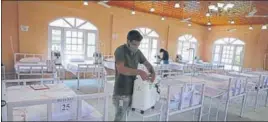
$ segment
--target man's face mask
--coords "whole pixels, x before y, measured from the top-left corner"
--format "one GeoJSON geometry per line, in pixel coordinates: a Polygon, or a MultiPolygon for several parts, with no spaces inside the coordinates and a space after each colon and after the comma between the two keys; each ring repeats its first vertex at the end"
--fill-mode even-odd
{"type": "Polygon", "coordinates": [[[140,42],[134,41],[130,42],[129,40],[127,43],[128,47],[131,52],[136,53],[138,50],[138,46],[140,42]]]}

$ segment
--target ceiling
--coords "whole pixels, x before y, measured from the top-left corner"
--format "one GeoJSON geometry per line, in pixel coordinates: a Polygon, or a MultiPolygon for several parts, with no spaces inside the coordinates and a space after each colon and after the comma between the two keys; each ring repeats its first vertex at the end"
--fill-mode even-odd
{"type": "Polygon", "coordinates": [[[211,21],[212,26],[217,25],[230,25],[229,21],[234,19],[235,25],[243,25],[264,24],[268,24],[268,7],[268,1],[161,1],[115,1],[111,0],[107,2],[108,5],[113,6],[124,8],[131,10],[159,15],[165,17],[176,18],[182,20],[182,19],[191,18],[190,22],[196,23],[202,25],[207,25],[208,21],[211,21]],[[208,8],[209,4],[217,5],[218,2],[226,4],[231,3],[235,6],[231,8],[229,12],[216,13],[212,13],[210,17],[207,17],[206,14],[208,12],[208,8]],[[249,18],[245,17],[249,12],[253,10],[254,7],[256,7],[257,11],[254,15],[263,15],[267,16],[267,17],[251,17],[249,18]],[[180,8],[174,8],[175,3],[180,3],[180,8]],[[156,10],[153,12],[149,12],[152,7],[156,10]]]}

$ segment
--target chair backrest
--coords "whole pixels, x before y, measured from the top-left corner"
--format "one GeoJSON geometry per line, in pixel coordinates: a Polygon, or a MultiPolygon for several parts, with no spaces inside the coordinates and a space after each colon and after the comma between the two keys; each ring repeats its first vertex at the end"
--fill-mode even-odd
{"type": "Polygon", "coordinates": [[[236,78],[231,78],[229,79],[228,88],[228,98],[233,98],[239,96],[243,94],[246,94],[247,90],[248,78],[242,77],[234,77],[236,78]]]}

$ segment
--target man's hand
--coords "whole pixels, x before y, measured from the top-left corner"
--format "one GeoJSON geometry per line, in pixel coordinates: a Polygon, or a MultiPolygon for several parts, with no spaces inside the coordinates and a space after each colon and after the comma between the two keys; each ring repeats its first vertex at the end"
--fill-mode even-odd
{"type": "Polygon", "coordinates": [[[150,74],[151,79],[150,79],[152,83],[155,81],[155,76],[156,78],[155,74],[150,74]]]}
{"type": "Polygon", "coordinates": [[[138,69],[138,75],[140,75],[143,81],[144,80],[149,80],[149,79],[148,75],[145,71],[141,70],[138,69]]]}
{"type": "Polygon", "coordinates": [[[155,72],[152,65],[151,65],[147,60],[144,64],[149,72],[150,72],[151,82],[154,82],[155,78],[155,72]]]}

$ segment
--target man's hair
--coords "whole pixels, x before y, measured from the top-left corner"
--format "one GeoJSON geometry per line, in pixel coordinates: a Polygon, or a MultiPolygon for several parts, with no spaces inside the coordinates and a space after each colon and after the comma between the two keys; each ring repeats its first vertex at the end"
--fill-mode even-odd
{"type": "Polygon", "coordinates": [[[160,51],[160,52],[164,52],[165,50],[161,48],[160,51]]]}
{"type": "Polygon", "coordinates": [[[129,31],[129,32],[127,36],[127,41],[128,39],[131,43],[133,40],[138,41],[140,42],[143,38],[143,36],[136,30],[133,30],[129,31]]]}

